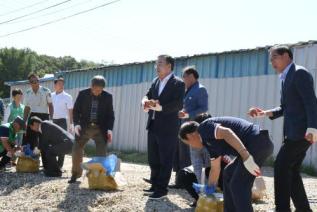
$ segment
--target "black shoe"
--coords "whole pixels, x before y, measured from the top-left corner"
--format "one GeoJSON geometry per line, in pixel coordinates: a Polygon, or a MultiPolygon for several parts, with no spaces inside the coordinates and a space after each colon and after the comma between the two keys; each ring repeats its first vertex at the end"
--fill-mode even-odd
{"type": "Polygon", "coordinates": [[[162,199],[163,198],[167,196],[167,193],[162,193],[154,192],[153,194],[149,196],[149,199],[156,200],[162,199]]]}
{"type": "Polygon", "coordinates": [[[173,185],[168,185],[168,188],[173,189],[179,189],[183,188],[179,185],[175,184],[173,185]]]}
{"type": "Polygon", "coordinates": [[[148,188],[150,189],[143,189],[143,192],[148,193],[153,193],[155,191],[153,187],[148,188]]]}
{"type": "Polygon", "coordinates": [[[190,207],[191,207],[195,208],[197,205],[197,201],[193,201],[195,202],[190,203],[190,207]]]}
{"type": "Polygon", "coordinates": [[[44,170],[44,172],[45,176],[50,177],[61,177],[62,176],[62,172],[61,171],[57,171],[53,172],[54,171],[48,171],[44,170]]]}
{"type": "Polygon", "coordinates": [[[77,178],[74,176],[72,176],[70,180],[67,182],[69,183],[72,184],[70,183],[75,183],[77,178]]]}
{"type": "Polygon", "coordinates": [[[147,183],[152,184],[152,181],[150,179],[144,178],[143,177],[143,181],[145,181],[147,183]]]}

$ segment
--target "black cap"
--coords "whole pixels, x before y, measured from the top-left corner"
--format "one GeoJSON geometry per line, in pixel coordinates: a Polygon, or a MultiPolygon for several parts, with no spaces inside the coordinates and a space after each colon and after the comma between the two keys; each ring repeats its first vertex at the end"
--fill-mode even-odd
{"type": "Polygon", "coordinates": [[[21,129],[24,130],[25,128],[25,123],[23,119],[19,116],[17,116],[14,120],[13,122],[19,124],[21,129]]]}

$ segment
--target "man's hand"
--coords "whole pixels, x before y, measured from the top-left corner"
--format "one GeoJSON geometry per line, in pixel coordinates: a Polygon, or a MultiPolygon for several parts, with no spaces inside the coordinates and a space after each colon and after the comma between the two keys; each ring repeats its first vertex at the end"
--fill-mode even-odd
{"type": "Polygon", "coordinates": [[[69,133],[73,134],[74,132],[74,124],[70,124],[69,130],[68,128],[69,133]]]}
{"type": "Polygon", "coordinates": [[[155,100],[148,100],[147,98],[143,98],[142,101],[142,105],[144,112],[148,112],[151,107],[155,106],[156,102],[155,104],[155,100]]]}
{"type": "Polygon", "coordinates": [[[261,109],[256,107],[253,107],[249,109],[248,115],[252,117],[265,117],[266,115],[266,111],[265,111],[261,109]]]}
{"type": "Polygon", "coordinates": [[[12,158],[15,154],[16,153],[12,150],[10,151],[8,151],[6,155],[7,157],[12,158]]]}
{"type": "Polygon", "coordinates": [[[162,111],[162,107],[159,102],[158,100],[152,100],[151,106],[150,109],[156,111],[162,111]]]}
{"type": "Polygon", "coordinates": [[[313,143],[317,142],[317,129],[313,128],[308,128],[306,132],[305,139],[308,141],[313,144],[313,143]]]}
{"type": "Polygon", "coordinates": [[[253,158],[252,155],[249,155],[249,156],[243,163],[245,167],[252,175],[256,176],[256,177],[261,175],[261,173],[260,169],[256,163],[255,163],[253,158]]]}
{"type": "Polygon", "coordinates": [[[75,134],[78,136],[80,136],[81,126],[80,125],[76,125],[74,128],[75,134]]]}
{"type": "Polygon", "coordinates": [[[112,132],[113,131],[109,130],[108,129],[106,137],[107,141],[109,144],[112,143],[112,139],[113,137],[112,132]]]}
{"type": "Polygon", "coordinates": [[[189,114],[187,113],[183,110],[181,111],[179,111],[178,116],[180,119],[184,119],[189,118],[189,114]]]}

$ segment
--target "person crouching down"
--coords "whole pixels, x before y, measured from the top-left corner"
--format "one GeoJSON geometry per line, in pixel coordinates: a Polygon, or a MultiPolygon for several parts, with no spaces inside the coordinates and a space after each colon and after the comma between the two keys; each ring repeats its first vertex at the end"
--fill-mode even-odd
{"type": "Polygon", "coordinates": [[[0,126],[0,158],[1,156],[0,165],[0,170],[4,170],[7,163],[8,164],[9,163],[11,159],[14,155],[16,151],[16,148],[14,148],[16,140],[17,140],[17,133],[25,128],[25,123],[21,117],[17,116],[14,120],[14,121],[0,126]]]}
{"type": "Polygon", "coordinates": [[[49,121],[43,121],[39,118],[35,116],[30,118],[29,125],[31,130],[39,133],[39,146],[41,151],[42,161],[44,169],[44,174],[49,177],[58,177],[62,176],[62,172],[58,163],[57,158],[58,155],[63,155],[71,153],[74,140],[74,137],[68,132],[63,129],[57,125],[49,121]]]}
{"type": "Polygon", "coordinates": [[[251,190],[256,176],[259,176],[261,173],[259,168],[273,152],[273,144],[270,139],[268,131],[264,130],[260,130],[259,126],[242,119],[233,117],[214,117],[206,120],[200,124],[194,121],[187,122],[182,125],[179,132],[179,136],[183,142],[194,148],[200,149],[204,147],[208,150],[211,162],[211,170],[208,182],[208,187],[214,191],[218,181],[221,168],[221,156],[228,155],[237,156],[235,160],[230,163],[224,170],[223,177],[224,211],[229,212],[235,211],[240,212],[246,212],[253,211],[251,200],[251,190]]]}

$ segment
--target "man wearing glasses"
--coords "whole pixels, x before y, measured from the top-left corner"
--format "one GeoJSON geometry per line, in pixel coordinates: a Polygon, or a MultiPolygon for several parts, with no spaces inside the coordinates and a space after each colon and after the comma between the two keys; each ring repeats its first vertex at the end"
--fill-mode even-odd
{"type": "MultiPolygon", "coordinates": [[[[25,107],[24,112],[24,121],[29,120],[31,117],[36,116],[43,120],[48,120],[52,118],[53,112],[53,108],[51,96],[51,92],[47,87],[40,86],[39,82],[39,78],[36,74],[32,73],[28,76],[28,78],[31,88],[27,90],[24,99],[24,103],[25,107]]],[[[32,131],[28,125],[25,135],[23,139],[23,145],[30,144],[32,150],[38,145],[38,133],[32,131]]],[[[46,164],[45,160],[45,156],[42,156],[42,161],[44,167],[46,164]]],[[[41,146],[38,147],[41,149],[41,146]]]]}

